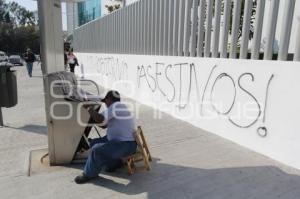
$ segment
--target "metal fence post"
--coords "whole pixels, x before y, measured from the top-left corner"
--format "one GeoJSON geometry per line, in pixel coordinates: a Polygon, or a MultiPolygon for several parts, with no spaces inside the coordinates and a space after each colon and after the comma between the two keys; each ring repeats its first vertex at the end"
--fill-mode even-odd
{"type": "Polygon", "coordinates": [[[155,55],[159,55],[159,37],[160,29],[159,31],[160,25],[159,27],[160,23],[160,11],[161,7],[159,5],[160,1],[159,0],[155,0],[155,9],[154,7],[155,12],[154,17],[155,15],[155,22],[156,20],[155,25],[155,55]]]}
{"type": "Polygon", "coordinates": [[[190,45],[191,27],[191,10],[192,0],[186,0],[185,5],[185,11],[184,24],[183,43],[183,48],[184,56],[189,56],[190,54],[189,49],[190,51],[190,45]]]}
{"type": "Polygon", "coordinates": [[[235,59],[237,57],[237,53],[238,33],[240,24],[241,8],[241,1],[239,0],[235,0],[234,3],[233,14],[232,31],[231,37],[230,50],[230,58],[235,59]]]}
{"type": "Polygon", "coordinates": [[[163,23],[164,28],[163,35],[163,55],[168,55],[168,40],[169,32],[168,34],[169,28],[169,12],[170,0],[165,0],[164,5],[164,14],[163,21],[164,25],[163,23]]]}
{"type": "Polygon", "coordinates": [[[215,12],[214,10],[215,16],[215,21],[213,29],[213,38],[212,53],[212,57],[216,58],[217,56],[218,58],[219,49],[219,45],[220,29],[221,11],[221,4],[222,4],[221,0],[216,0],[215,3],[215,12]]]}
{"type": "Polygon", "coordinates": [[[174,7],[175,1],[173,0],[171,0],[169,5],[169,19],[168,19],[169,21],[168,26],[169,24],[168,39],[168,55],[173,55],[173,46],[174,48],[173,39],[173,31],[174,23],[173,25],[174,19],[174,7]]]}
{"type": "Polygon", "coordinates": [[[155,48],[156,42],[155,38],[156,30],[155,31],[156,25],[155,27],[156,22],[156,18],[155,14],[156,10],[156,2],[157,1],[153,0],[151,2],[151,21],[150,32],[151,30],[150,35],[151,47],[150,51],[152,52],[149,54],[154,55],[155,53],[155,48]]]}
{"type": "Polygon", "coordinates": [[[190,51],[190,56],[195,57],[196,55],[196,41],[197,33],[196,35],[197,29],[197,24],[198,10],[199,0],[193,0],[192,9],[192,16],[191,20],[192,18],[191,33],[191,43],[189,51],[190,51]]]}
{"type": "Polygon", "coordinates": [[[289,48],[290,40],[291,33],[293,20],[295,5],[295,0],[288,0],[290,1],[286,1],[285,9],[283,17],[282,27],[280,39],[280,46],[279,50],[278,59],[281,60],[286,61],[288,57],[288,52],[289,48]]]}
{"type": "Polygon", "coordinates": [[[211,47],[211,35],[212,23],[213,7],[213,0],[212,2],[211,0],[207,2],[206,15],[206,26],[205,39],[204,56],[206,57],[210,57],[211,47]]]}
{"type": "Polygon", "coordinates": [[[185,11],[185,0],[180,0],[179,9],[179,24],[178,33],[179,31],[178,36],[178,56],[183,56],[183,45],[184,31],[184,27],[185,11]]]}
{"type": "Polygon", "coordinates": [[[198,57],[202,57],[203,51],[203,41],[205,29],[204,25],[205,17],[205,0],[200,0],[198,10],[198,15],[199,15],[198,19],[198,23],[197,46],[197,55],[198,57]]]}
{"type": "Polygon", "coordinates": [[[174,19],[173,23],[174,21],[173,30],[173,54],[171,55],[177,56],[178,54],[178,35],[179,29],[178,31],[179,27],[179,14],[176,13],[179,13],[180,0],[175,0],[174,5],[174,19]]]}
{"type": "Polygon", "coordinates": [[[267,38],[266,45],[264,51],[264,60],[272,60],[273,52],[273,48],[275,37],[276,29],[278,14],[279,4],[279,0],[273,0],[272,2],[271,0],[270,12],[268,17],[267,32],[267,38]]]}
{"type": "Polygon", "coordinates": [[[227,50],[228,44],[228,36],[230,20],[231,10],[231,4],[232,4],[231,0],[226,0],[224,4],[224,11],[223,24],[223,28],[222,26],[223,32],[221,38],[220,57],[223,58],[227,58],[227,54],[228,48],[227,50]]]}
{"type": "Polygon", "coordinates": [[[300,14],[297,18],[297,27],[298,25],[296,36],[297,39],[296,40],[295,53],[294,57],[294,61],[300,61],[300,14]]]}
{"type": "Polygon", "coordinates": [[[261,0],[258,2],[256,14],[254,35],[252,48],[251,53],[251,59],[257,59],[259,58],[260,48],[262,33],[263,22],[265,6],[265,0],[261,0]]]}
{"type": "Polygon", "coordinates": [[[159,35],[158,33],[159,40],[158,51],[158,55],[163,55],[163,51],[164,37],[164,11],[165,3],[163,3],[167,0],[160,0],[159,2],[160,12],[159,17],[160,15],[159,19],[158,24],[159,22],[159,35]]]}
{"type": "Polygon", "coordinates": [[[4,127],[2,126],[4,126],[2,112],[2,108],[0,106],[0,126],[4,127]]]}
{"type": "Polygon", "coordinates": [[[250,26],[251,16],[253,5],[253,0],[246,0],[245,3],[244,15],[243,22],[242,37],[241,42],[240,55],[240,59],[247,59],[248,53],[249,38],[250,26]]]}

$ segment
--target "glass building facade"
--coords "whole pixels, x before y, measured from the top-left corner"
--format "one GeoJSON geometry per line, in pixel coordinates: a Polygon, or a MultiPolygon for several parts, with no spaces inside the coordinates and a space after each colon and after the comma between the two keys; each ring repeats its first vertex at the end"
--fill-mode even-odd
{"type": "Polygon", "coordinates": [[[78,3],[78,26],[80,26],[101,16],[101,0],[86,0],[86,1],[78,3]]]}

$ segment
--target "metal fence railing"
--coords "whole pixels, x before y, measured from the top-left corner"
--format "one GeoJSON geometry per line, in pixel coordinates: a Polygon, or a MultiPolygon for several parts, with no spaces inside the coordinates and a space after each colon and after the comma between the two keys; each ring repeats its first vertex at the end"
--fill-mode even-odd
{"type": "Polygon", "coordinates": [[[285,0],[280,2],[280,0],[271,0],[268,11],[266,5],[267,0],[141,0],[130,5],[89,23],[76,29],[74,33],[74,47],[77,52],[111,53],[130,54],[158,55],[227,58],[278,60],[289,60],[300,61],[300,13],[295,13],[295,5],[297,0],[285,0]],[[289,52],[291,34],[292,28],[296,29],[293,44],[296,48],[291,52],[289,52]],[[274,52],[274,45],[276,32],[280,34],[278,48],[278,52],[274,52]],[[261,50],[263,27],[266,27],[266,37],[263,50],[261,50]],[[276,25],[279,17],[282,22],[280,28],[276,25]],[[298,20],[295,16],[299,15],[298,20]]]}

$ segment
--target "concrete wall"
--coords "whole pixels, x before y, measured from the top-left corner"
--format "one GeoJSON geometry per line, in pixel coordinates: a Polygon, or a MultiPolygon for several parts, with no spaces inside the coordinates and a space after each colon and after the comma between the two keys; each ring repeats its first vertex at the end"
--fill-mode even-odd
{"type": "Polygon", "coordinates": [[[185,57],[173,57],[126,55],[91,54],[79,53],[77,55],[81,66],[77,68],[77,73],[83,75],[88,79],[92,79],[108,89],[114,87],[126,96],[165,112],[190,123],[198,127],[233,141],[265,155],[294,167],[300,169],[300,160],[299,156],[300,146],[299,122],[300,100],[299,86],[300,62],[263,61],[197,58],[185,57]]]}

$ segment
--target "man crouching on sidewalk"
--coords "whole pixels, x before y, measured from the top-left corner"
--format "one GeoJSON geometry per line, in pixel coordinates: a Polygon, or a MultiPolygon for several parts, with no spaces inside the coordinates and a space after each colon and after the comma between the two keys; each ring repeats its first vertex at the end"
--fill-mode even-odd
{"type": "Polygon", "coordinates": [[[109,91],[105,97],[102,101],[106,104],[107,108],[104,112],[100,113],[96,112],[92,108],[88,108],[88,112],[96,123],[101,124],[106,124],[107,128],[107,133],[105,137],[94,139],[90,142],[91,148],[86,164],[85,163],[83,174],[75,178],[75,182],[78,184],[82,184],[92,179],[97,178],[104,166],[110,171],[112,171],[122,166],[122,162],[121,158],[134,154],[136,151],[137,145],[134,138],[135,126],[135,121],[131,113],[128,109],[125,104],[121,102],[120,98],[120,94],[116,91],[109,91]]]}

